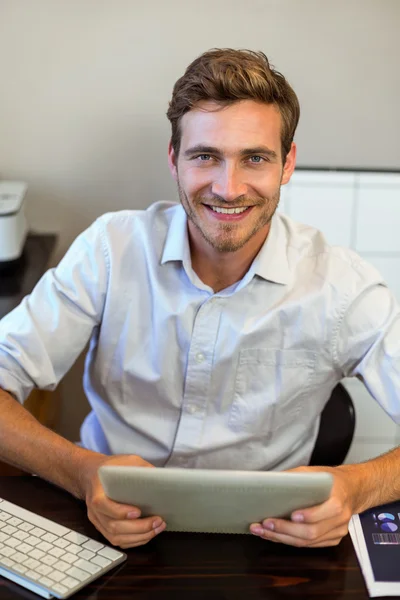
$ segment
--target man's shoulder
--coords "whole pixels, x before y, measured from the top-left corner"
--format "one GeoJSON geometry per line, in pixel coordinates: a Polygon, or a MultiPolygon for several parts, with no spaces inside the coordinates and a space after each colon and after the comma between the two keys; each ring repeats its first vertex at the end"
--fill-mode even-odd
{"type": "Polygon", "coordinates": [[[292,268],[299,268],[306,263],[312,266],[314,272],[316,271],[323,275],[325,280],[329,280],[333,283],[349,278],[355,282],[364,280],[365,282],[382,281],[382,277],[376,268],[351,248],[330,244],[323,232],[312,226],[295,221],[286,215],[279,213],[277,216],[281,227],[285,234],[288,258],[292,268]]]}
{"type": "Polygon", "coordinates": [[[116,233],[120,235],[125,233],[131,236],[133,231],[150,229],[154,234],[154,228],[161,231],[169,226],[174,214],[179,210],[180,205],[173,202],[161,201],[152,204],[148,207],[144,209],[127,209],[105,213],[97,218],[96,221],[101,229],[109,233],[116,233]]]}
{"type": "Polygon", "coordinates": [[[92,224],[82,235],[89,244],[97,239],[109,261],[113,257],[119,260],[124,256],[145,256],[149,257],[154,255],[160,257],[172,222],[176,214],[183,210],[180,204],[162,201],[151,205],[146,209],[130,210],[128,209],[105,213],[97,218],[92,224]]]}

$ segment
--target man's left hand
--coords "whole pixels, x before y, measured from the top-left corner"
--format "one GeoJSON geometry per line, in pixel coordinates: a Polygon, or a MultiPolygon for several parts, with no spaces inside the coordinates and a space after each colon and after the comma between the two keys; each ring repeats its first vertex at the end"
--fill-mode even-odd
{"type": "Polygon", "coordinates": [[[338,545],[341,540],[348,532],[348,524],[351,517],[356,511],[355,491],[350,482],[351,472],[344,467],[300,467],[289,471],[293,472],[318,472],[322,471],[331,473],[334,477],[334,481],[329,499],[322,504],[304,509],[294,511],[291,516],[291,520],[276,518],[265,518],[262,523],[254,523],[249,527],[252,533],[267,540],[300,547],[321,547],[338,545]]]}

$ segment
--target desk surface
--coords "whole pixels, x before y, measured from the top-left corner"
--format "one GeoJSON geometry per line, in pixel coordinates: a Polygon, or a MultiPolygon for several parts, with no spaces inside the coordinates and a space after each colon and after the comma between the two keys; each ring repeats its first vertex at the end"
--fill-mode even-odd
{"type": "Polygon", "coordinates": [[[57,236],[53,234],[29,234],[26,241],[23,254],[12,271],[0,271],[0,319],[13,309],[20,303],[24,296],[30,293],[37,282],[42,275],[46,268],[51,254],[56,242],[57,236]]]}
{"type": "MultiPolygon", "coordinates": [[[[74,598],[108,599],[173,600],[239,600],[324,599],[341,599],[364,600],[368,597],[349,536],[343,540],[338,547],[322,549],[300,549],[264,541],[251,535],[227,535],[175,533],[166,531],[145,546],[128,550],[128,560],[114,571],[81,590],[74,598]]],[[[85,505],[65,492],[35,477],[0,477],[0,496],[35,512],[103,542],[102,536],[87,519],[85,505]]],[[[0,600],[15,598],[37,600],[38,596],[0,577],[0,600]]]]}

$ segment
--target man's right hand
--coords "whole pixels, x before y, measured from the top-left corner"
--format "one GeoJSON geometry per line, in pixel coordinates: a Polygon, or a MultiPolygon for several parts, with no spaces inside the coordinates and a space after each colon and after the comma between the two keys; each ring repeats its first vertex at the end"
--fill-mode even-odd
{"type": "Polygon", "coordinates": [[[28,472],[34,473],[71,493],[76,497],[86,501],[89,519],[111,544],[127,548],[145,544],[166,528],[161,518],[154,517],[140,518],[140,511],[137,507],[114,502],[106,497],[97,474],[98,468],[104,464],[152,467],[154,466],[135,455],[117,455],[112,457],[81,448],[40,424],[14,397],[0,388],[0,412],[1,416],[0,431],[0,458],[5,461],[28,472]]]}
{"type": "Polygon", "coordinates": [[[149,463],[136,455],[118,455],[110,457],[101,455],[102,459],[95,463],[86,474],[84,486],[85,490],[85,499],[88,511],[88,518],[109,542],[124,549],[144,545],[165,529],[166,525],[161,517],[156,516],[140,518],[140,509],[134,506],[115,502],[106,496],[97,473],[98,468],[104,465],[154,467],[149,463]]]}

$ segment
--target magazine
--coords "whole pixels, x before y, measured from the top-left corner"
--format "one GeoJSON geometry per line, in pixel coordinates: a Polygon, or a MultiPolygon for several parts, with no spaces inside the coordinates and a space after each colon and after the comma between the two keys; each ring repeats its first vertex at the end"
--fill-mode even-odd
{"type": "Polygon", "coordinates": [[[370,597],[383,596],[400,596],[400,501],[372,508],[358,515],[353,515],[349,524],[349,531],[366,584],[370,597]]]}

